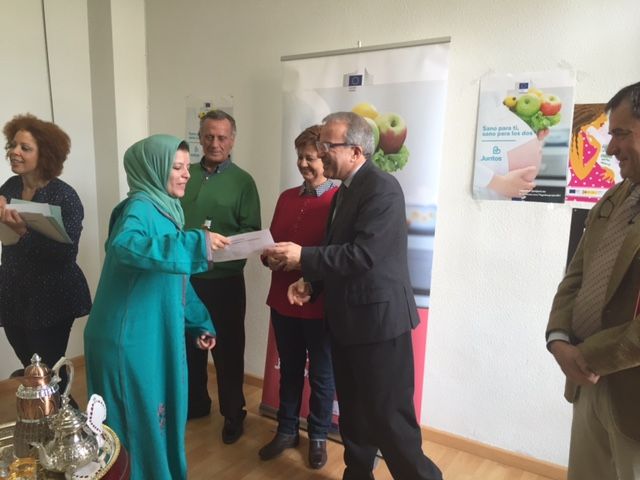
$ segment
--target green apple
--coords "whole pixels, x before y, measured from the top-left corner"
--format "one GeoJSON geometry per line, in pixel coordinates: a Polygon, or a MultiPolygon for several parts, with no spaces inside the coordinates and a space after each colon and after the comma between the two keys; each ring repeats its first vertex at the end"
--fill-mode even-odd
{"type": "Polygon", "coordinates": [[[515,108],[516,113],[521,117],[525,118],[529,118],[531,117],[540,110],[541,102],[540,97],[534,94],[527,93],[519,97],[517,100],[515,108]]]}
{"type": "Polygon", "coordinates": [[[377,150],[379,142],[380,134],[379,129],[375,122],[375,121],[368,117],[363,117],[367,122],[371,128],[374,139],[374,151],[377,150]]]}
{"type": "Polygon", "coordinates": [[[400,115],[393,113],[387,113],[378,116],[375,120],[379,130],[379,145],[385,154],[390,154],[397,153],[403,145],[407,134],[407,127],[405,121],[400,115]]]}

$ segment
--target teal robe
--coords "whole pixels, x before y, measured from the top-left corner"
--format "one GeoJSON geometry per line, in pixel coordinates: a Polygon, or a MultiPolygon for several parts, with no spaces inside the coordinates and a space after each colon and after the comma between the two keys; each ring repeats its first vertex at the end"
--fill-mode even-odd
{"type": "Polygon", "coordinates": [[[107,405],[107,424],[116,432],[131,458],[131,480],[177,480],[186,478],[187,468],[184,442],[187,416],[187,371],[185,347],[185,330],[194,337],[206,331],[214,333],[211,318],[191,287],[188,276],[209,269],[208,250],[204,230],[183,231],[146,198],[133,197],[118,205],[112,214],[109,237],[106,244],[106,256],[94,302],[84,334],[88,394],[101,394],[107,405]]]}

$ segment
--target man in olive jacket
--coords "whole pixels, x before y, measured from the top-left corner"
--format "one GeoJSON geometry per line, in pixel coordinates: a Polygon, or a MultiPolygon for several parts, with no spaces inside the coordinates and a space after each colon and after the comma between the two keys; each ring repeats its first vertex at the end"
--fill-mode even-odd
{"type": "Polygon", "coordinates": [[[568,480],[636,480],[640,478],[640,320],[638,304],[640,289],[640,205],[635,198],[640,190],[640,82],[620,90],[608,103],[606,108],[610,113],[609,123],[611,139],[606,152],[618,159],[623,181],[608,191],[589,214],[582,239],[555,296],[547,329],[547,345],[566,376],[565,398],[574,404],[569,463],[568,480]],[[591,308],[588,302],[599,295],[585,296],[586,289],[594,287],[590,292],[598,290],[598,284],[602,285],[602,300],[591,308]],[[594,265],[607,265],[602,257],[610,255],[612,260],[606,267],[594,272],[594,265]],[[584,320],[592,314],[596,321],[591,327],[585,326],[584,320]],[[623,205],[629,196],[628,209],[623,205]]]}

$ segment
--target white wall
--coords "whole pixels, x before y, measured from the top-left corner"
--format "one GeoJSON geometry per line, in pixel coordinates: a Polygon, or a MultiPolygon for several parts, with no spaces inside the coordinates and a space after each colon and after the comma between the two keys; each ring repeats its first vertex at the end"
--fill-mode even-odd
{"type": "MultiPolygon", "coordinates": [[[[562,376],[544,347],[544,330],[551,299],[562,274],[567,247],[570,207],[539,204],[475,202],[470,195],[479,79],[488,72],[514,72],[572,68],[578,71],[577,102],[604,102],[619,88],[640,79],[640,65],[634,56],[640,41],[640,4],[635,0],[608,2],[592,0],[540,0],[536,2],[440,0],[349,0],[301,1],[297,0],[185,1],[155,0],[146,4],[151,131],[184,135],[185,98],[232,94],[239,132],[235,150],[235,161],[255,175],[262,200],[263,222],[268,225],[279,189],[280,161],[291,161],[289,149],[281,159],[280,56],[355,47],[360,40],[364,46],[446,36],[451,36],[451,56],[437,230],[422,423],[472,439],[553,462],[566,464],[570,410],[562,398],[562,376]]],[[[265,270],[254,262],[248,265],[247,372],[262,377],[268,316],[264,303],[269,279],[265,270]]]]}
{"type": "MultiPolygon", "coordinates": [[[[72,147],[61,178],[75,188],[82,200],[85,215],[79,249],[78,262],[88,280],[91,291],[95,291],[101,267],[98,238],[98,199],[96,193],[96,182],[94,141],[92,121],[91,86],[89,62],[89,52],[86,2],[82,0],[67,0],[63,9],[56,0],[45,0],[45,22],[51,79],[51,91],[54,121],[68,133],[72,142],[72,147]]],[[[86,318],[74,322],[66,356],[73,357],[83,354],[82,336],[86,318]]]]}
{"type": "MultiPolygon", "coordinates": [[[[96,217],[97,206],[91,114],[88,35],[86,15],[86,2],[79,0],[67,0],[63,10],[52,0],[10,1],[3,2],[2,21],[3,38],[7,40],[2,49],[3,74],[11,75],[12,84],[1,91],[12,93],[3,99],[2,122],[19,113],[31,112],[45,119],[52,120],[68,133],[72,141],[71,152],[65,163],[61,178],[76,189],[84,205],[85,216],[79,250],[78,261],[94,291],[101,268],[97,252],[98,221],[96,217]],[[20,48],[16,48],[15,39],[20,39],[20,48]],[[25,22],[31,27],[25,30],[25,22]],[[47,73],[49,67],[50,80],[47,73]]],[[[21,366],[3,334],[0,343],[0,378],[5,378],[11,371],[21,366]]],[[[85,320],[81,319],[74,324],[67,353],[72,358],[83,353],[82,336],[85,320]]],[[[7,170],[2,172],[2,177],[7,178],[11,173],[7,170]]]]}
{"type": "MultiPolygon", "coordinates": [[[[3,0],[0,18],[0,73],[0,92],[11,92],[11,95],[4,95],[0,104],[0,122],[2,126],[15,115],[29,112],[44,119],[51,120],[51,106],[46,56],[44,23],[41,0],[3,0]],[[32,28],[25,30],[18,19],[29,18],[32,28]],[[20,49],[16,49],[13,44],[15,38],[20,38],[20,49]]],[[[22,367],[2,331],[0,335],[0,378],[5,378],[13,371],[22,367]]],[[[0,167],[0,185],[13,175],[7,162],[1,162],[0,167]]]]}

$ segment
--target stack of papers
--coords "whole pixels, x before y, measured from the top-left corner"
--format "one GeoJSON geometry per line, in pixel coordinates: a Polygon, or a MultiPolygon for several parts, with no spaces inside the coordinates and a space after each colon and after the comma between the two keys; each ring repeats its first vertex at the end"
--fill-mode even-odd
{"type": "MultiPolygon", "coordinates": [[[[60,206],[43,203],[33,202],[16,199],[12,199],[11,203],[4,208],[16,210],[25,222],[28,227],[56,241],[63,243],[72,243],[72,242],[65,229],[63,224],[60,206]]],[[[4,224],[0,224],[5,229],[0,229],[0,240],[4,243],[8,244],[15,243],[19,237],[16,233],[4,224]],[[7,235],[7,241],[5,241],[5,237],[6,229],[16,237],[13,243],[11,237],[7,235]]]]}

